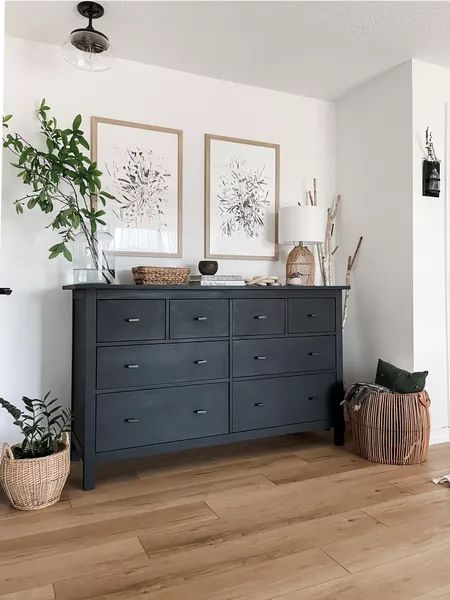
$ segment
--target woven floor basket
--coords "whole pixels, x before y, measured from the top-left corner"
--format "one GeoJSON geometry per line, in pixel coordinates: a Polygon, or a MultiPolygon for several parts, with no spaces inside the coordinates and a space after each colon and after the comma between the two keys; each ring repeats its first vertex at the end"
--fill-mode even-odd
{"type": "Polygon", "coordinates": [[[52,505],[58,502],[70,471],[70,443],[68,434],[64,434],[63,441],[59,444],[58,451],[49,456],[31,459],[14,459],[12,447],[5,443],[3,449],[0,465],[0,483],[12,506],[18,510],[29,511],[41,509],[52,505]]]}
{"type": "Polygon", "coordinates": [[[190,268],[178,267],[165,267],[143,266],[133,267],[132,269],[134,280],[137,285],[154,285],[158,284],[163,285],[179,285],[186,284],[188,281],[190,273],[190,268]]]}
{"type": "Polygon", "coordinates": [[[369,393],[364,400],[359,410],[355,411],[350,407],[348,411],[356,453],[360,456],[374,462],[389,464],[407,465],[420,463],[426,460],[428,450],[430,433],[430,415],[429,410],[430,400],[426,391],[418,393],[404,394],[376,392],[369,393]]]}

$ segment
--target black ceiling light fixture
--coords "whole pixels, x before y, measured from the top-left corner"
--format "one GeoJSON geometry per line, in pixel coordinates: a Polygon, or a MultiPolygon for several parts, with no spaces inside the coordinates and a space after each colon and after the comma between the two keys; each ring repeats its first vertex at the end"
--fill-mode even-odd
{"type": "Polygon", "coordinates": [[[108,37],[105,34],[93,28],[92,23],[93,19],[98,19],[104,15],[104,10],[103,6],[95,2],[89,1],[82,1],[77,6],[77,10],[81,15],[89,20],[88,26],[84,28],[79,28],[72,31],[65,42],[62,47],[62,54],[66,61],[80,69],[93,72],[106,70],[111,67],[113,58],[108,37]]]}

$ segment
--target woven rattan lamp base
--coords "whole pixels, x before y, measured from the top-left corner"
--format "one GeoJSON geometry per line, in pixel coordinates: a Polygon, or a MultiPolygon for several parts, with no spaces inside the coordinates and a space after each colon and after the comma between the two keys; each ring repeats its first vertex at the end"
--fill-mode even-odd
{"type": "Polygon", "coordinates": [[[286,284],[297,285],[313,286],[315,282],[315,262],[314,257],[310,250],[305,246],[300,245],[293,248],[287,257],[286,266],[286,284]]]}

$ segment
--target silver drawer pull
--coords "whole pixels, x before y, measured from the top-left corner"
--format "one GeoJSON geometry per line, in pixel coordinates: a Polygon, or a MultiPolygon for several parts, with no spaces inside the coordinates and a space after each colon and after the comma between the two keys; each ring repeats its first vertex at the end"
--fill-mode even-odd
{"type": "Polygon", "coordinates": [[[267,319],[267,316],[265,315],[256,315],[255,318],[256,319],[260,320],[267,319]]]}
{"type": "Polygon", "coordinates": [[[135,418],[128,418],[123,420],[125,421],[123,422],[132,424],[134,423],[138,423],[139,421],[139,419],[135,418]]]}
{"type": "Polygon", "coordinates": [[[255,356],[254,358],[257,360],[265,360],[268,358],[265,356],[255,356]]]}
{"type": "Polygon", "coordinates": [[[316,318],[319,316],[316,314],[308,314],[307,316],[310,318],[316,318]]]}
{"type": "Polygon", "coordinates": [[[206,316],[199,316],[194,318],[196,319],[194,320],[199,321],[205,321],[209,318],[206,316]]]}
{"type": "Polygon", "coordinates": [[[311,356],[318,356],[321,354],[318,352],[309,352],[308,355],[311,356]]]}
{"type": "Polygon", "coordinates": [[[136,323],[140,322],[140,318],[134,317],[133,318],[129,318],[125,319],[127,321],[125,322],[132,323],[136,323]]]}
{"type": "Polygon", "coordinates": [[[317,400],[319,398],[316,396],[310,396],[309,395],[308,400],[313,401],[313,400],[317,400]]]}
{"type": "Polygon", "coordinates": [[[253,404],[255,405],[253,406],[258,407],[262,407],[266,406],[264,402],[257,402],[253,404]]]}
{"type": "Polygon", "coordinates": [[[206,364],[208,362],[207,359],[202,359],[194,361],[194,364],[200,365],[202,364],[206,364]]]}
{"type": "Polygon", "coordinates": [[[128,369],[138,369],[140,365],[138,364],[128,364],[130,365],[126,365],[124,366],[128,369]]]}
{"type": "Polygon", "coordinates": [[[193,411],[195,415],[196,414],[200,415],[204,414],[207,414],[207,410],[203,409],[198,409],[193,411]]]}

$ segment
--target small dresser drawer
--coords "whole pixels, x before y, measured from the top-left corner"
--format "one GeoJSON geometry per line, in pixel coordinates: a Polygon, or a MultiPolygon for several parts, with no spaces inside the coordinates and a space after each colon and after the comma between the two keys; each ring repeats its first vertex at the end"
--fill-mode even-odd
{"type": "Polygon", "coordinates": [[[186,300],[170,300],[170,337],[174,339],[179,338],[213,337],[228,336],[229,332],[229,314],[228,301],[220,299],[212,299],[186,300]]]}
{"type": "Polygon", "coordinates": [[[288,372],[323,370],[330,370],[335,368],[335,336],[309,336],[295,338],[244,340],[233,341],[233,369],[234,377],[283,373],[288,372]]]}
{"type": "Polygon", "coordinates": [[[97,341],[102,342],[153,340],[165,338],[165,300],[137,300],[131,299],[129,300],[99,300],[97,304],[98,317],[97,322],[97,341]]]}
{"type": "Polygon", "coordinates": [[[285,303],[283,299],[237,299],[233,301],[233,335],[283,334],[285,330],[285,303]]]}
{"type": "Polygon", "coordinates": [[[316,298],[312,299],[288,299],[288,333],[311,333],[332,332],[336,330],[336,319],[335,298],[316,298]]]}
{"type": "Polygon", "coordinates": [[[216,341],[212,342],[197,342],[107,347],[97,348],[97,389],[107,389],[133,387],[178,382],[228,378],[229,369],[228,364],[228,341],[216,341]]]}
{"type": "Polygon", "coordinates": [[[336,380],[334,374],[323,375],[307,375],[249,381],[234,382],[233,391],[233,431],[241,431],[323,420],[331,420],[331,394],[336,380]]]}
{"type": "Polygon", "coordinates": [[[96,424],[96,452],[113,450],[228,433],[229,429],[228,384],[221,383],[132,392],[104,394],[97,397],[96,424]]]}

